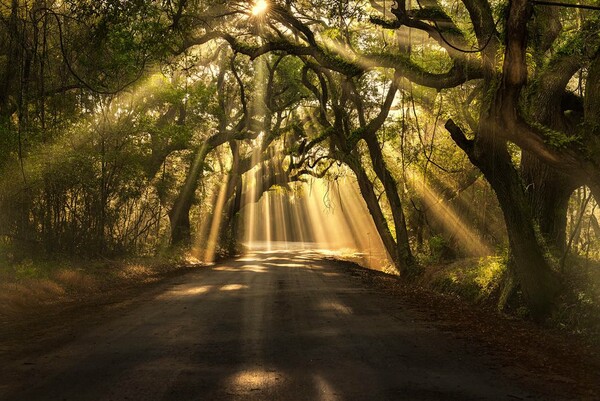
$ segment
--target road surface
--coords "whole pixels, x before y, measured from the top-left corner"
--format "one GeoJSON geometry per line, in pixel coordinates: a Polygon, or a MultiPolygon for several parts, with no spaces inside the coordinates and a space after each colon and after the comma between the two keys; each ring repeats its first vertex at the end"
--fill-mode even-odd
{"type": "Polygon", "coordinates": [[[25,401],[192,400],[276,400],[280,401],[413,400],[497,400],[538,399],[514,382],[502,376],[501,371],[474,346],[438,330],[429,323],[415,321],[417,315],[397,299],[366,287],[341,266],[309,251],[258,252],[228,263],[199,269],[170,281],[157,295],[50,352],[25,360],[13,361],[15,382],[0,391],[0,399],[25,401]]]}

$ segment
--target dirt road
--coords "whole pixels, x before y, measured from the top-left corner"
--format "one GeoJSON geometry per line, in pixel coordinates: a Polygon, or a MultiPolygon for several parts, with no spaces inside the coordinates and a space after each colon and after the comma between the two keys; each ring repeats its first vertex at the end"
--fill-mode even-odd
{"type": "Polygon", "coordinates": [[[416,314],[398,300],[364,286],[341,266],[308,251],[258,252],[232,262],[198,270],[170,281],[159,294],[46,354],[11,362],[12,382],[0,389],[0,399],[25,401],[46,400],[183,400],[305,400],[309,401],[384,400],[493,400],[538,399],[501,374],[496,361],[487,358],[477,346],[452,337],[417,319],[416,314]]]}

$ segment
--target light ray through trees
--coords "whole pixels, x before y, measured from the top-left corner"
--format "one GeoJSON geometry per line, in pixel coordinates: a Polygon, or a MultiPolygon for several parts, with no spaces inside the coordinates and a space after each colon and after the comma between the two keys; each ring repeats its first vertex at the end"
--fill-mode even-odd
{"type": "Polygon", "coordinates": [[[454,236],[458,237],[460,246],[466,250],[468,255],[475,256],[484,256],[493,254],[491,245],[486,242],[475,230],[462,220],[451,205],[444,201],[440,193],[433,187],[428,184],[425,178],[418,170],[410,168],[407,174],[408,183],[411,188],[417,192],[429,210],[442,225],[447,232],[454,236]]]}
{"type": "Polygon", "coordinates": [[[221,185],[215,206],[209,233],[205,253],[201,259],[210,263],[214,262],[216,249],[218,244],[220,229],[221,231],[221,224],[223,220],[223,212],[226,200],[229,177],[225,175],[224,181],[221,185]]]}
{"type": "MultiPolygon", "coordinates": [[[[268,250],[293,248],[314,249],[329,252],[359,261],[363,264],[376,269],[384,269],[389,262],[366,207],[358,192],[357,185],[348,177],[342,177],[333,182],[328,182],[322,179],[311,179],[307,182],[290,183],[289,188],[279,186],[264,193],[256,205],[250,203],[241,211],[245,225],[243,242],[249,250],[268,250]],[[260,222],[251,226],[252,222],[260,222]]],[[[246,193],[252,193],[256,190],[247,188],[246,193]]]]}
{"type": "Polygon", "coordinates": [[[262,186],[262,178],[260,166],[262,152],[261,151],[261,145],[258,145],[258,140],[253,140],[255,145],[252,149],[251,160],[253,166],[256,166],[245,175],[245,185],[246,189],[243,193],[245,198],[242,202],[247,205],[246,207],[248,211],[247,218],[244,225],[244,233],[243,237],[245,241],[250,243],[254,242],[254,228],[257,223],[256,217],[257,215],[257,204],[255,200],[258,196],[258,188],[262,186]]]}

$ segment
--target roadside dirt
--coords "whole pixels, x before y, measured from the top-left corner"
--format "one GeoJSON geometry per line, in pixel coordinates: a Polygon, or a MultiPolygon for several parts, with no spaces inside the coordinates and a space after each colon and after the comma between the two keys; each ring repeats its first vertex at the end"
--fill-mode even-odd
{"type": "Polygon", "coordinates": [[[600,345],[587,338],[581,338],[502,314],[493,309],[469,304],[455,296],[439,294],[430,290],[405,284],[396,276],[362,268],[352,263],[338,262],[351,271],[352,275],[359,277],[364,284],[393,295],[420,312],[420,316],[425,320],[433,323],[439,328],[460,338],[484,345],[485,351],[499,358],[509,374],[523,381],[532,388],[550,395],[560,393],[567,389],[575,399],[585,399],[596,400],[600,399],[600,345]]]}
{"type": "Polygon", "coordinates": [[[365,391],[379,399],[445,400],[494,399],[600,400],[600,360],[597,347],[526,322],[510,319],[490,310],[473,307],[455,298],[404,285],[398,278],[344,262],[325,260],[315,254],[258,254],[251,258],[163,277],[163,281],[106,292],[78,302],[52,305],[24,314],[21,318],[0,322],[0,399],[15,400],[65,399],[70,400],[139,399],[193,399],[201,396],[217,400],[252,399],[337,400],[364,399],[365,391]],[[64,380],[82,383],[65,388],[64,380]]]}
{"type": "Polygon", "coordinates": [[[12,309],[10,314],[0,314],[0,361],[14,359],[39,353],[51,348],[59,346],[79,336],[87,330],[124,311],[148,300],[163,288],[167,281],[203,267],[199,265],[174,265],[169,267],[161,266],[133,279],[107,279],[99,285],[90,286],[86,288],[78,287],[66,295],[49,298],[26,299],[18,303],[18,309],[12,309]]]}

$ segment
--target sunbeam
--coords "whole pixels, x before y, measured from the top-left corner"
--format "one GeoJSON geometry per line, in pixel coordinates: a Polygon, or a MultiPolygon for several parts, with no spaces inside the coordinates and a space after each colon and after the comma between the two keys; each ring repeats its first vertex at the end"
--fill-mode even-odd
{"type": "Polygon", "coordinates": [[[245,216],[245,219],[243,239],[247,244],[251,244],[254,242],[257,223],[257,205],[254,200],[258,195],[258,188],[262,186],[262,177],[260,163],[262,156],[260,146],[255,146],[252,148],[251,161],[252,165],[256,166],[244,175],[243,181],[245,189],[243,192],[244,199],[242,200],[243,204],[247,205],[248,212],[245,216]]]}
{"type": "Polygon", "coordinates": [[[421,173],[414,169],[409,169],[407,176],[408,183],[420,196],[426,205],[429,211],[431,211],[449,234],[456,237],[460,240],[460,244],[470,255],[477,256],[491,255],[492,251],[491,247],[484,239],[480,238],[471,227],[464,222],[453,209],[453,207],[442,200],[440,196],[434,188],[427,184],[426,180],[421,173]]]}
{"type": "Polygon", "coordinates": [[[225,204],[229,177],[226,176],[223,183],[220,188],[218,197],[214,208],[210,230],[206,245],[206,249],[202,259],[203,260],[208,263],[214,262],[216,250],[218,245],[218,237],[220,232],[223,216],[223,212],[225,204]]]}
{"type": "Polygon", "coordinates": [[[243,211],[245,223],[258,222],[257,227],[250,238],[247,234],[250,229],[246,228],[244,240],[250,249],[263,249],[268,251],[287,248],[318,249],[336,254],[338,257],[349,258],[374,269],[383,269],[390,264],[386,253],[355,182],[346,176],[331,182],[320,179],[313,178],[306,182],[293,183],[294,190],[266,191],[258,201],[259,207],[247,203],[243,211]]]}

